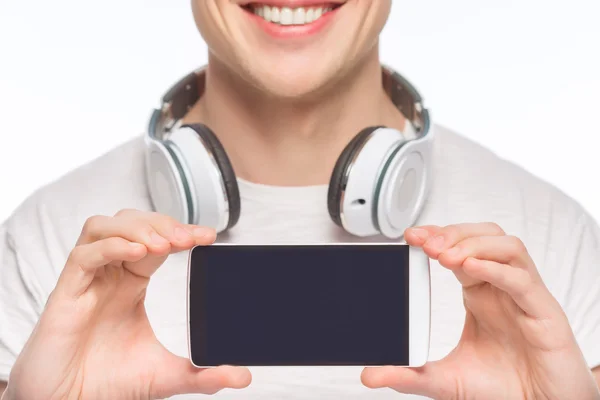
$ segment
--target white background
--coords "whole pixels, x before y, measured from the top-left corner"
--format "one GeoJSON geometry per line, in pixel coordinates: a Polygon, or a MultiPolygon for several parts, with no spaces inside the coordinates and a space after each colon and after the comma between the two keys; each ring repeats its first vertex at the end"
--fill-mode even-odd
{"type": "MultiPolygon", "coordinates": [[[[382,59],[409,77],[426,97],[437,121],[481,143],[569,193],[600,220],[600,196],[597,174],[600,169],[598,114],[600,106],[600,2],[596,0],[395,0],[392,15],[382,38],[382,59]]],[[[25,197],[41,186],[142,132],[151,109],[170,84],[206,60],[206,49],[192,21],[189,0],[105,0],[98,2],[71,0],[0,0],[0,220],[4,220],[25,197]]]]}

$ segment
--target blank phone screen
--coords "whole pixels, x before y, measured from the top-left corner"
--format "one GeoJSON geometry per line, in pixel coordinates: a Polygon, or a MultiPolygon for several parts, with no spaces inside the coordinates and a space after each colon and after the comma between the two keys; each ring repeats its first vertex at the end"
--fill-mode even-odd
{"type": "Polygon", "coordinates": [[[409,247],[405,245],[334,245],[272,246],[216,245],[194,248],[191,255],[188,299],[191,359],[194,365],[207,367],[222,365],[265,366],[382,365],[409,365],[409,278],[409,247]]]}

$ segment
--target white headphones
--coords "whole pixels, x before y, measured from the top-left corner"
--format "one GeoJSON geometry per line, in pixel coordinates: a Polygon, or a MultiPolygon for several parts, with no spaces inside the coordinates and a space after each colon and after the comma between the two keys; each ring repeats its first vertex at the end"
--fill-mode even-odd
{"type": "MultiPolygon", "coordinates": [[[[422,98],[407,80],[385,65],[382,69],[383,85],[392,101],[408,120],[416,135],[415,140],[407,140],[400,131],[384,127],[369,127],[357,134],[344,149],[334,168],[329,185],[327,205],[332,220],[351,234],[362,237],[381,234],[389,238],[401,238],[405,229],[413,225],[422,210],[429,192],[431,177],[431,153],[434,131],[428,110],[424,108],[422,98]]],[[[239,221],[241,209],[237,179],[226,152],[214,133],[203,124],[181,125],[180,121],[203,94],[205,85],[205,68],[200,68],[176,83],[163,97],[161,107],[153,112],[146,137],[146,176],[152,203],[157,212],[171,216],[183,223],[212,227],[219,233],[231,228],[239,221]]]]}

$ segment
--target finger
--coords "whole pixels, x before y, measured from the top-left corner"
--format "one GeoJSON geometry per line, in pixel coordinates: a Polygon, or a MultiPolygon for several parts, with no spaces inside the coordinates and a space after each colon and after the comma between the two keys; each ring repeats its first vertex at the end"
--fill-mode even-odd
{"type": "Polygon", "coordinates": [[[552,298],[550,292],[546,290],[542,282],[537,279],[533,278],[528,270],[519,268],[514,268],[509,265],[494,261],[477,259],[470,257],[464,261],[462,268],[464,273],[475,280],[482,282],[486,282],[508,294],[523,311],[530,316],[538,319],[542,319],[550,316],[554,311],[552,298]]]}
{"type": "Polygon", "coordinates": [[[406,229],[404,234],[404,238],[409,245],[421,247],[427,240],[430,237],[434,235],[442,229],[442,227],[433,225],[426,225],[406,229]]]}
{"type": "MultiPolygon", "coordinates": [[[[115,215],[116,218],[123,218],[127,220],[138,221],[144,221],[151,226],[151,229],[155,230],[159,237],[166,239],[169,243],[171,247],[171,253],[174,253],[189,249],[196,245],[205,245],[213,243],[216,237],[215,229],[195,225],[183,224],[169,216],[153,212],[148,212],[137,210],[122,210],[115,215]]],[[[160,240],[156,236],[155,240],[160,240]]]]}
{"type": "Polygon", "coordinates": [[[427,255],[432,258],[437,260],[439,254],[452,247],[457,243],[469,237],[484,236],[501,236],[506,234],[496,223],[465,223],[446,226],[436,231],[428,230],[430,233],[425,241],[421,246],[427,255]]]}
{"type": "MultiPolygon", "coordinates": [[[[123,263],[124,267],[134,275],[143,279],[150,278],[164,263],[168,255],[191,249],[197,245],[208,245],[213,243],[216,238],[216,234],[213,229],[194,227],[184,233],[182,226],[175,226],[174,231],[176,235],[184,236],[177,242],[167,242],[167,246],[160,251],[155,251],[150,254],[144,259],[138,262],[132,263],[127,262],[123,263]],[[190,230],[194,234],[189,234],[190,230]],[[180,233],[177,233],[178,229],[180,233]]],[[[164,228],[157,227],[157,234],[164,235],[168,228],[164,228]]]]}
{"type": "Polygon", "coordinates": [[[148,213],[131,210],[113,217],[101,216],[90,217],[85,223],[78,244],[89,243],[109,237],[121,237],[128,240],[144,244],[153,255],[164,255],[188,249],[196,245],[205,245],[214,242],[216,236],[214,229],[181,224],[172,218],[154,213],[148,213]]]}
{"type": "Polygon", "coordinates": [[[77,297],[85,292],[93,280],[98,268],[102,267],[110,263],[119,262],[135,262],[140,260],[147,255],[147,248],[142,244],[131,242],[125,239],[117,237],[112,237],[87,244],[76,246],[70,253],[65,266],[62,272],[57,286],[64,293],[71,296],[77,297]]]}
{"type": "Polygon", "coordinates": [[[81,234],[78,241],[78,244],[90,243],[110,237],[119,237],[146,245],[150,252],[162,252],[169,247],[169,241],[157,233],[155,229],[145,221],[139,219],[119,217],[99,216],[94,216],[87,219],[83,226],[81,234]]]}
{"type": "Polygon", "coordinates": [[[435,368],[433,363],[429,363],[423,367],[417,368],[395,367],[391,366],[381,367],[368,367],[364,369],[361,375],[361,381],[366,387],[374,389],[381,388],[390,388],[400,393],[417,395],[432,398],[446,398],[442,395],[446,391],[443,385],[444,381],[439,378],[439,374],[434,373],[435,368]]]}
{"type": "Polygon", "coordinates": [[[118,213],[115,217],[97,216],[90,218],[84,225],[80,239],[84,243],[111,237],[121,237],[128,240],[144,244],[149,250],[148,256],[140,262],[124,262],[123,266],[134,276],[139,277],[145,280],[154,274],[163,263],[168,255],[192,248],[197,245],[207,245],[213,243],[216,238],[215,229],[182,224],[170,217],[155,213],[151,213],[134,210],[126,210],[118,213]]]}
{"type": "Polygon", "coordinates": [[[151,396],[153,398],[169,398],[178,395],[195,393],[212,395],[224,389],[241,389],[250,385],[252,379],[249,370],[244,367],[222,366],[214,368],[199,369],[193,366],[188,359],[174,356],[170,356],[167,361],[163,363],[156,374],[151,396]]]}
{"type": "Polygon", "coordinates": [[[467,238],[445,251],[438,255],[438,260],[441,265],[453,271],[463,286],[468,287],[481,283],[481,281],[476,279],[472,276],[465,274],[462,268],[465,260],[469,257],[473,257],[478,259],[494,261],[499,263],[511,265],[513,267],[526,269],[534,277],[539,277],[531,259],[524,244],[515,236],[479,236],[467,238]]]}
{"type": "Polygon", "coordinates": [[[460,267],[467,258],[471,257],[479,259],[493,261],[504,264],[508,264],[514,267],[526,269],[530,270],[534,269],[532,260],[526,247],[521,240],[516,237],[503,235],[505,236],[479,236],[467,238],[457,243],[453,246],[439,254],[438,261],[446,267],[451,269],[460,267]]]}

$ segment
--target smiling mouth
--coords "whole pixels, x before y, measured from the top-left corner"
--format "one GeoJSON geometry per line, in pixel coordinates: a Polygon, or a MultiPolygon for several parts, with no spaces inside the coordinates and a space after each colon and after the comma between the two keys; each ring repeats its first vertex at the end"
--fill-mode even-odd
{"type": "Polygon", "coordinates": [[[319,20],[329,13],[342,6],[342,4],[334,4],[330,3],[305,7],[294,7],[296,8],[272,6],[265,4],[255,3],[244,5],[243,8],[270,23],[283,26],[301,26],[311,24],[319,20]]]}

